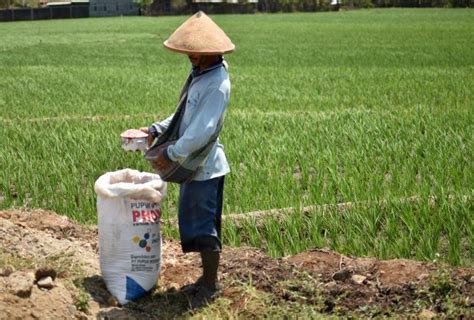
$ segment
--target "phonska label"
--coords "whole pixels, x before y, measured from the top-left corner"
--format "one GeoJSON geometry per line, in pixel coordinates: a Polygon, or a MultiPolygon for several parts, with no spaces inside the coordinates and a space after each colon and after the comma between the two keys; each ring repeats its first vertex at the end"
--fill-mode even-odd
{"type": "Polygon", "coordinates": [[[159,223],[161,216],[161,207],[159,203],[141,202],[130,202],[130,211],[132,222],[134,226],[139,225],[147,225],[159,223]]]}
{"type": "Polygon", "coordinates": [[[140,250],[135,252],[130,255],[131,271],[134,272],[150,272],[154,271],[159,270],[160,266],[160,234],[156,230],[152,230],[160,227],[156,226],[148,230],[144,233],[138,234],[132,237],[132,241],[140,250]]]}

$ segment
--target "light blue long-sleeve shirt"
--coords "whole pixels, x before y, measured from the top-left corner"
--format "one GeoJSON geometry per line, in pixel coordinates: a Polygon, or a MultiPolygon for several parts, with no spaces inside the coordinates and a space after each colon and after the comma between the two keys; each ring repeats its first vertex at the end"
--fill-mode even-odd
{"type": "MultiPolygon", "coordinates": [[[[208,143],[211,137],[217,129],[217,125],[220,118],[224,115],[230,96],[230,91],[231,87],[228,73],[222,62],[203,71],[193,70],[193,77],[188,90],[188,95],[185,110],[179,130],[179,138],[175,144],[168,147],[167,152],[169,158],[173,161],[181,162],[193,152],[199,149],[208,143]]],[[[223,146],[217,138],[208,156],[200,167],[199,167],[193,180],[201,181],[211,179],[222,176],[230,172],[230,168],[225,155],[223,146]]],[[[152,125],[160,132],[164,132],[168,127],[173,116],[172,115],[166,119],[152,125]]]]}

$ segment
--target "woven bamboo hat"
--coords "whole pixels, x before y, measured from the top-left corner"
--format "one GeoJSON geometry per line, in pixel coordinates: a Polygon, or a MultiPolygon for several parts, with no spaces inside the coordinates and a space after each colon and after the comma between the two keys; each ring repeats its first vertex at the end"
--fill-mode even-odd
{"type": "Polygon", "coordinates": [[[175,31],[164,43],[165,47],[173,51],[187,54],[196,53],[194,54],[213,55],[219,55],[231,52],[235,49],[235,46],[221,28],[203,12],[199,11],[187,20],[179,27],[175,31]]]}

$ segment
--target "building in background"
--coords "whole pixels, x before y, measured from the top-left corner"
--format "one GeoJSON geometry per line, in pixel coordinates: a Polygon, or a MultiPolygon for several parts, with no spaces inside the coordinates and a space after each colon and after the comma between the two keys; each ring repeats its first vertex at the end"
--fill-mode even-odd
{"type": "Polygon", "coordinates": [[[138,15],[138,8],[135,3],[131,0],[82,0],[60,1],[55,1],[41,0],[43,6],[49,7],[53,7],[57,8],[69,6],[85,5],[89,7],[89,16],[92,17],[114,16],[131,15],[138,15]]]}
{"type": "Polygon", "coordinates": [[[89,13],[90,17],[118,16],[125,16],[138,15],[139,9],[137,5],[131,0],[89,0],[89,13]]]}
{"type": "Polygon", "coordinates": [[[199,12],[197,11],[201,10],[207,13],[252,13],[257,11],[258,0],[192,0],[192,13],[199,12]]]}

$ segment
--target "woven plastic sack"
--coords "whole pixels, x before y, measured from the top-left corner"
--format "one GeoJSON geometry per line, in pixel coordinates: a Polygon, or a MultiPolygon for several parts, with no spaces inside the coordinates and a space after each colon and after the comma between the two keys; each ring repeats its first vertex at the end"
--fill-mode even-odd
{"type": "Polygon", "coordinates": [[[156,174],[140,172],[132,169],[126,169],[107,173],[97,179],[95,186],[97,199],[100,268],[102,276],[109,292],[123,305],[140,297],[155,286],[159,275],[161,264],[161,239],[160,228],[161,202],[166,192],[166,183],[156,174]]]}

